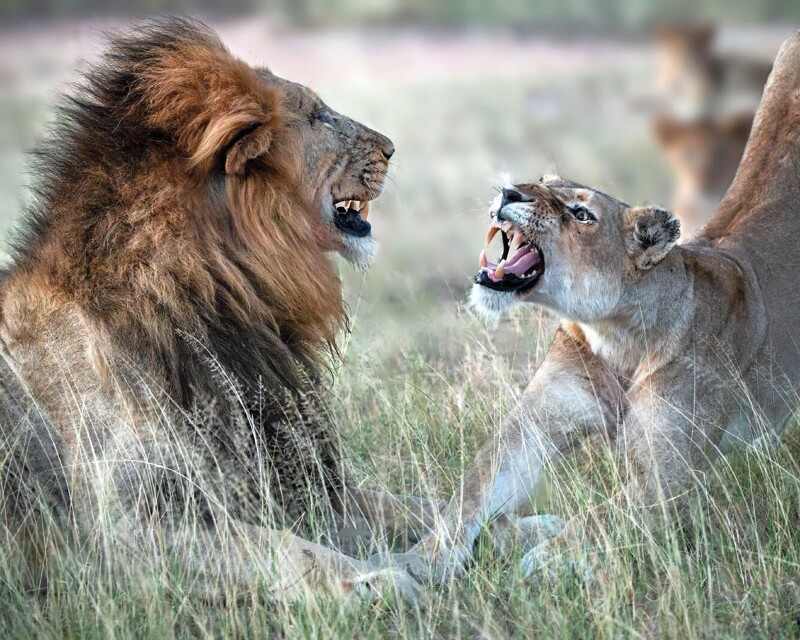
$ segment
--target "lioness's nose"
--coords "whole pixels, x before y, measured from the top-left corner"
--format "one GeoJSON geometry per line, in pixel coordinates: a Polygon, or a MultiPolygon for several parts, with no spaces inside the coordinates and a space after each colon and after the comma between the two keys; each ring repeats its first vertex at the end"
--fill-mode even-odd
{"type": "Polygon", "coordinates": [[[391,159],[395,152],[395,148],[390,142],[389,145],[384,147],[382,150],[383,155],[386,159],[387,160],[391,159]]]}
{"type": "Polygon", "coordinates": [[[501,208],[509,203],[516,203],[525,201],[524,195],[519,191],[513,188],[504,188],[502,191],[501,208]]]}

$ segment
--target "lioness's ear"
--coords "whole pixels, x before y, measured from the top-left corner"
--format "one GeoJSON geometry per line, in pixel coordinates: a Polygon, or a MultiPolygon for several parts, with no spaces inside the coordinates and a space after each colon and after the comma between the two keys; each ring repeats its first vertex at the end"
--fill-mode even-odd
{"type": "Polygon", "coordinates": [[[754,118],[753,113],[738,113],[730,116],[722,120],[719,124],[720,131],[723,136],[733,141],[738,145],[742,145],[746,144],[749,138],[754,118]]]}
{"type": "Polygon", "coordinates": [[[626,248],[638,269],[646,270],[659,263],[676,243],[680,235],[680,222],[672,213],[665,209],[653,206],[630,207],[626,212],[627,218],[625,232],[626,248]]]}
{"type": "Polygon", "coordinates": [[[681,127],[681,123],[673,117],[661,114],[656,116],[652,122],[652,127],[655,134],[656,138],[660,145],[665,146],[669,146],[685,129],[685,127],[681,127]]]}

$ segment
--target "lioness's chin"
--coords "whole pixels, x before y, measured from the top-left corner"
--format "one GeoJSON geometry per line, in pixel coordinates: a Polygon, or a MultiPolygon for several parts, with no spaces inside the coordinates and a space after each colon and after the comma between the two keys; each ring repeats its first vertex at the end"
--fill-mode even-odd
{"type": "Polygon", "coordinates": [[[504,312],[523,302],[517,292],[500,291],[494,290],[476,283],[472,287],[470,298],[470,307],[476,311],[486,319],[494,321],[504,312]]]}
{"type": "Polygon", "coordinates": [[[377,253],[379,244],[377,240],[371,235],[364,237],[353,237],[342,234],[338,241],[337,251],[343,258],[358,268],[365,269],[371,265],[377,253]]]}

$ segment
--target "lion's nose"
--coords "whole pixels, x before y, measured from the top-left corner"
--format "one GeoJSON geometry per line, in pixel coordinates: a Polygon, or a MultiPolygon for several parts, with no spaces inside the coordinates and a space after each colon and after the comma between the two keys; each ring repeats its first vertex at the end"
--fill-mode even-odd
{"type": "Polygon", "coordinates": [[[502,191],[501,208],[507,204],[512,203],[517,203],[525,201],[524,195],[516,189],[512,188],[504,188],[502,191]]]}

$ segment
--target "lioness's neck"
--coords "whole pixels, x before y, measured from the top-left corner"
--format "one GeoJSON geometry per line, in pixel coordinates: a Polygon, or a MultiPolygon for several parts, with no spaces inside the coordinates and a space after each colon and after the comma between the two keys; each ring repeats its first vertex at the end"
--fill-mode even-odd
{"type": "Polygon", "coordinates": [[[690,322],[692,304],[686,304],[692,295],[692,279],[686,268],[682,247],[675,247],[662,262],[643,275],[625,283],[625,292],[613,313],[601,320],[589,323],[579,323],[592,351],[603,358],[622,375],[631,376],[644,365],[656,369],[664,357],[669,357],[690,322]]]}

